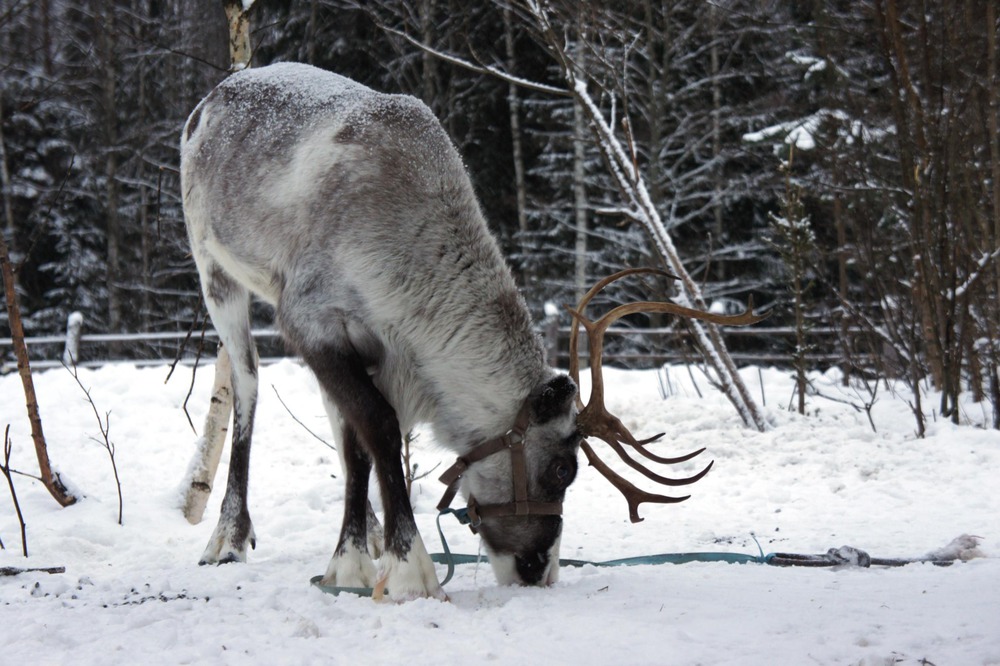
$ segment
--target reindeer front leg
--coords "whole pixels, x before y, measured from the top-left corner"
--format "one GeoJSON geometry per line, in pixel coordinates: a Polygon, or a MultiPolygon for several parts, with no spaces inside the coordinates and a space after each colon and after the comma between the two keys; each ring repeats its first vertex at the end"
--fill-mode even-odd
{"type": "Polygon", "coordinates": [[[218,523],[200,560],[200,564],[210,564],[246,561],[247,547],[255,547],[255,536],[247,505],[250,451],[258,385],[257,368],[258,362],[256,349],[250,333],[249,316],[249,292],[230,278],[212,261],[196,253],[209,312],[224,344],[228,348],[232,364],[232,382],[234,398],[234,412],[231,453],[228,480],[218,523]]]}
{"type": "Polygon", "coordinates": [[[387,594],[394,600],[398,601],[427,596],[445,600],[446,596],[438,583],[432,560],[428,554],[416,526],[407,492],[401,458],[402,444],[397,423],[395,438],[389,446],[374,452],[374,460],[385,511],[385,547],[380,563],[379,577],[374,589],[373,597],[378,601],[387,594]]]}
{"type": "MultiPolygon", "coordinates": [[[[341,586],[341,570],[353,570],[349,558],[357,556],[361,560],[359,580],[366,579],[364,563],[367,551],[364,541],[367,537],[367,483],[368,465],[373,463],[379,480],[385,513],[384,546],[375,588],[376,599],[386,594],[395,601],[421,597],[445,598],[435,574],[432,562],[418,533],[407,494],[401,460],[402,437],[395,411],[373,383],[362,360],[357,354],[329,345],[316,348],[300,344],[299,348],[306,363],[312,368],[328,397],[335,405],[344,424],[345,466],[348,477],[344,523],[338,547],[325,578],[336,577],[341,586]]],[[[303,340],[290,329],[289,336],[293,341],[303,340]]],[[[286,326],[290,323],[286,317],[283,322],[286,326]]]]}

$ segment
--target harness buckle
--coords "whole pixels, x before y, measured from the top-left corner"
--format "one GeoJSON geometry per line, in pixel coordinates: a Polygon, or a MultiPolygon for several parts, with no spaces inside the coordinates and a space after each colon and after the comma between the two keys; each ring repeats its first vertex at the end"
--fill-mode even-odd
{"type": "Polygon", "coordinates": [[[467,507],[466,514],[469,527],[473,534],[478,534],[478,528],[481,524],[482,520],[478,512],[478,504],[474,498],[470,497],[467,507]]]}
{"type": "Polygon", "coordinates": [[[506,433],[505,438],[508,448],[512,448],[524,444],[525,432],[517,428],[513,428],[506,433]]]}

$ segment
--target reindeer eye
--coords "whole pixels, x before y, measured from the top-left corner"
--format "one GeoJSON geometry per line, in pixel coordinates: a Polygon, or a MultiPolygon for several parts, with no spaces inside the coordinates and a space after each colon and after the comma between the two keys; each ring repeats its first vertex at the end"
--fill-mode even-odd
{"type": "Polygon", "coordinates": [[[575,478],[576,470],[576,463],[575,458],[569,457],[561,457],[552,461],[549,466],[546,475],[549,485],[555,489],[562,490],[569,486],[575,478]]]}

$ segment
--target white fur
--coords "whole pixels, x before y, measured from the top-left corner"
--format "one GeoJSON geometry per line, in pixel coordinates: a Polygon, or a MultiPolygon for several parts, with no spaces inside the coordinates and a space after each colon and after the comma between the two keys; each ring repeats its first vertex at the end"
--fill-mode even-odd
{"type": "Polygon", "coordinates": [[[332,557],[322,580],[322,585],[357,588],[373,587],[377,579],[375,565],[367,552],[362,552],[352,545],[348,543],[343,554],[332,557]]]}
{"type": "Polygon", "coordinates": [[[388,553],[384,554],[380,562],[378,581],[375,587],[374,597],[379,601],[385,594],[394,601],[405,601],[423,597],[430,597],[444,600],[446,596],[438,583],[432,560],[428,554],[419,534],[417,534],[404,560],[388,553]]]}
{"type": "Polygon", "coordinates": [[[370,162],[364,160],[361,147],[355,145],[322,140],[323,137],[334,137],[343,126],[339,119],[331,119],[310,130],[315,139],[302,142],[295,146],[293,157],[285,168],[270,168],[264,173],[259,186],[272,191],[276,205],[290,207],[299,211],[301,202],[313,198],[315,186],[334,165],[345,162],[351,162],[350,183],[366,178],[378,178],[377,171],[370,162]]]}

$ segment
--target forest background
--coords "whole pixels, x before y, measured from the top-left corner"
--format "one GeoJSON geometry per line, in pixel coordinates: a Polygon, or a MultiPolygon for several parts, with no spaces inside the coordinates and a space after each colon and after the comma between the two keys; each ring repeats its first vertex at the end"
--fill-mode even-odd
{"type": "MultiPolygon", "coordinates": [[[[713,309],[731,313],[750,298],[771,316],[768,326],[795,328],[800,337],[757,338],[747,346],[795,353],[824,352],[851,372],[905,379],[940,391],[939,414],[957,421],[960,392],[992,403],[995,427],[1000,427],[1000,206],[1000,86],[997,7],[990,0],[947,2],[788,2],[729,0],[544,2],[592,97],[621,136],[679,253],[713,309]]],[[[198,0],[0,0],[0,225],[12,254],[27,334],[56,334],[71,311],[83,311],[89,332],[187,331],[204,316],[184,228],[177,171],[180,128],[194,105],[228,73],[227,26],[221,3],[198,0]]],[[[440,59],[415,43],[548,85],[565,85],[555,56],[518,2],[441,0],[258,0],[251,11],[253,66],[286,60],[313,63],[384,91],[414,94],[432,107],[468,164],[484,209],[538,320],[547,302],[572,303],[591,282],[624,266],[661,265],[645,230],[630,217],[577,99],[531,89],[440,59]]],[[[645,282],[609,288],[605,302],[668,297],[670,285],[645,282]]],[[[117,355],[168,357],[174,352],[147,342],[118,348],[117,355]]],[[[684,324],[655,317],[635,317],[632,326],[677,326],[681,345],[684,324]]],[[[632,336],[616,342],[621,349],[645,351],[652,342],[632,336]]],[[[9,336],[5,313],[0,313],[0,337],[9,336]]]]}

